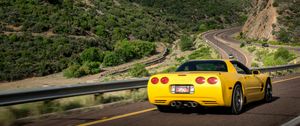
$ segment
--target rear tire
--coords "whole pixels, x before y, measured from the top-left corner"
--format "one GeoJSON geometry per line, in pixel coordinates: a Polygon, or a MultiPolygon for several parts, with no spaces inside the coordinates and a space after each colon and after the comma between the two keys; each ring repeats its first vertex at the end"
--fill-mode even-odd
{"type": "Polygon", "coordinates": [[[172,108],[169,106],[161,105],[157,105],[157,109],[161,112],[166,112],[164,113],[168,112],[171,112],[172,108]]]}
{"type": "Polygon", "coordinates": [[[267,81],[266,84],[264,94],[264,101],[267,103],[271,102],[273,98],[272,93],[272,86],[270,81],[267,81]]]}
{"type": "Polygon", "coordinates": [[[231,113],[233,114],[237,114],[236,115],[241,113],[243,108],[243,103],[244,99],[241,85],[239,84],[238,84],[234,86],[234,89],[232,95],[231,109],[231,113]]]}

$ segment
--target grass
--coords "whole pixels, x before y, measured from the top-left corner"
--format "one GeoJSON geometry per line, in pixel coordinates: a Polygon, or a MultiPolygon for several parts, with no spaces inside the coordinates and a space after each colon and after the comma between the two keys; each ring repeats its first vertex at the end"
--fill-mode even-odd
{"type": "Polygon", "coordinates": [[[65,111],[83,107],[87,107],[102,104],[109,103],[126,100],[130,100],[130,99],[136,102],[143,101],[147,100],[147,90],[145,89],[136,89],[138,90],[127,91],[123,91],[107,93],[98,95],[99,96],[90,95],[73,97],[54,100],[48,101],[29,103],[10,106],[0,108],[0,125],[2,126],[6,126],[13,125],[17,119],[33,116],[38,116],[49,113],[63,112],[65,111]]]}

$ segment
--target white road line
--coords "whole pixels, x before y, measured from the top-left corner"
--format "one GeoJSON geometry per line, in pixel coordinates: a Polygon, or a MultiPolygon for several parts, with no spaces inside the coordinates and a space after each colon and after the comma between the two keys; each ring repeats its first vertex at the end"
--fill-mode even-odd
{"type": "Polygon", "coordinates": [[[300,124],[300,116],[297,117],[281,125],[282,126],[296,126],[300,124]]]}

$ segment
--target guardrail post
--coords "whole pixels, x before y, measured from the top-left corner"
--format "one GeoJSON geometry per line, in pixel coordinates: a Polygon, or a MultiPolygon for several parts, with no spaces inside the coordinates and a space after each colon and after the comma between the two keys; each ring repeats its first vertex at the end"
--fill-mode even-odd
{"type": "Polygon", "coordinates": [[[103,98],[103,93],[96,93],[98,94],[94,94],[94,101],[96,102],[100,102],[104,97],[103,98]]]}
{"type": "Polygon", "coordinates": [[[138,91],[137,87],[136,89],[131,89],[131,91],[130,89],[131,93],[136,92],[138,91]]]}

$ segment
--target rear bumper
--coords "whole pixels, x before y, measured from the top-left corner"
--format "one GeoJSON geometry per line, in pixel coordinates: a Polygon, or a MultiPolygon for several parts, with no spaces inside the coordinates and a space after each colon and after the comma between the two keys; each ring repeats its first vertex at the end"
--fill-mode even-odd
{"type": "Polygon", "coordinates": [[[161,97],[157,96],[158,97],[150,98],[149,97],[149,101],[151,104],[158,105],[170,105],[171,102],[176,101],[190,101],[197,102],[199,105],[204,106],[225,106],[225,105],[222,99],[223,99],[222,96],[218,97],[204,97],[188,96],[179,96],[181,97],[175,96],[165,96],[161,97]]]}

